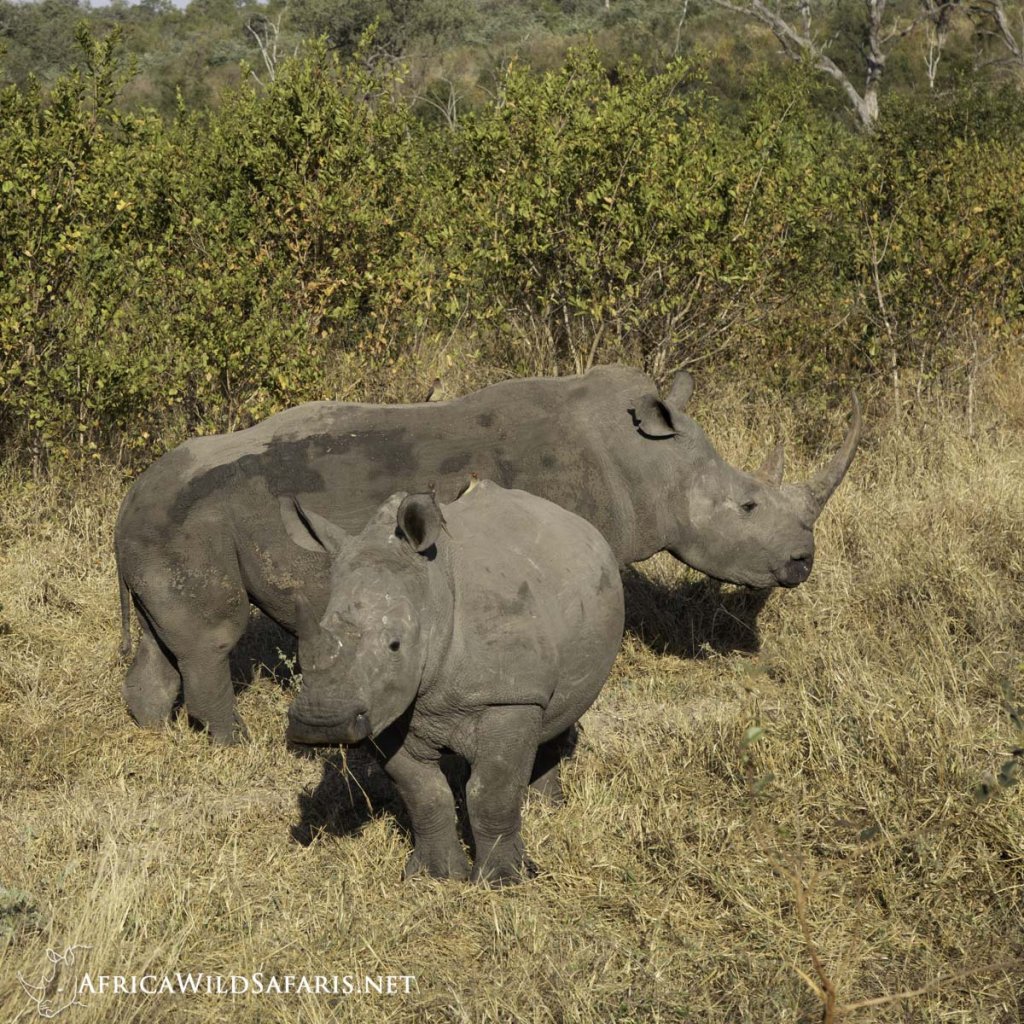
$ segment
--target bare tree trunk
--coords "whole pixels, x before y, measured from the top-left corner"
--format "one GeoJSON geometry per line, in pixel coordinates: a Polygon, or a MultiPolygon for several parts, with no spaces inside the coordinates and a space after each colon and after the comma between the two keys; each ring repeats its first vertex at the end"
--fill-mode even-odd
{"type": "Polygon", "coordinates": [[[417,100],[424,102],[439,113],[448,129],[453,129],[457,126],[459,117],[459,95],[453,81],[445,76],[440,76],[440,81],[444,82],[448,90],[447,95],[442,101],[425,92],[416,94],[417,100]]]}
{"type": "Polygon", "coordinates": [[[886,39],[881,31],[886,0],[865,0],[868,12],[867,51],[867,79],[863,95],[846,74],[828,55],[820,44],[810,34],[811,23],[809,2],[804,0],[799,8],[805,31],[800,32],[775,11],[766,6],[761,0],[749,0],[744,4],[733,3],[729,0],[713,0],[717,5],[726,9],[755,19],[770,28],[789,57],[795,60],[809,58],[817,69],[830,77],[842,88],[862,128],[866,130],[872,129],[878,118],[878,90],[885,64],[885,56],[882,46],[886,39]]]}
{"type": "Polygon", "coordinates": [[[888,249],[891,237],[887,235],[881,252],[879,252],[875,231],[870,222],[865,222],[871,246],[871,269],[878,308],[889,344],[894,406],[899,417],[902,411],[900,391],[900,381],[896,339],[882,289],[880,267],[888,249]]]}
{"type": "MultiPolygon", "coordinates": [[[[285,13],[283,9],[275,22],[267,17],[260,15],[248,20],[246,24],[246,29],[254,39],[259,50],[265,67],[268,80],[272,83],[276,78],[276,69],[282,58],[279,48],[281,28],[285,13]]],[[[251,71],[252,75],[260,84],[264,84],[255,71],[251,71]]]]}
{"type": "Polygon", "coordinates": [[[934,26],[930,26],[927,32],[925,58],[926,73],[930,90],[934,90],[938,72],[938,68],[941,57],[946,34],[934,26]]]}
{"type": "Polygon", "coordinates": [[[989,38],[997,40],[1010,55],[1001,61],[994,61],[989,63],[1010,63],[1017,66],[1018,70],[1024,72],[1024,5],[1017,3],[1015,12],[1018,25],[1016,29],[1011,22],[1011,16],[1007,9],[1006,0],[974,0],[967,6],[976,23],[976,34],[981,38],[989,38]]]}
{"type": "Polygon", "coordinates": [[[969,436],[974,436],[975,385],[978,369],[979,355],[977,331],[972,329],[971,335],[972,347],[972,353],[968,368],[968,383],[967,406],[968,430],[969,436]]]}
{"type": "Polygon", "coordinates": [[[867,14],[867,45],[866,62],[867,66],[865,88],[863,98],[872,125],[877,120],[879,111],[878,98],[878,91],[885,67],[886,55],[883,49],[883,21],[887,0],[866,0],[867,14]]]}
{"type": "Polygon", "coordinates": [[[811,9],[810,0],[800,0],[798,7],[803,27],[803,35],[809,38],[811,37],[811,9]]]}
{"type": "Polygon", "coordinates": [[[929,90],[934,90],[938,75],[938,70],[947,39],[952,17],[958,6],[959,0],[923,0],[922,5],[926,22],[926,27],[924,61],[929,90]]]}

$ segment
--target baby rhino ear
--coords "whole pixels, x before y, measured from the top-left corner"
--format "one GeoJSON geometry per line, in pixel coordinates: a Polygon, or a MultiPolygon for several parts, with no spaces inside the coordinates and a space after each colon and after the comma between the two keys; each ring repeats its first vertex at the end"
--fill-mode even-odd
{"type": "Polygon", "coordinates": [[[435,545],[441,530],[445,527],[445,521],[440,508],[432,494],[411,494],[403,499],[397,511],[397,526],[404,538],[415,551],[422,554],[435,545]]]}
{"type": "Polygon", "coordinates": [[[288,536],[298,545],[312,551],[326,552],[332,556],[337,557],[349,539],[344,530],[316,513],[302,507],[297,498],[290,496],[282,496],[279,500],[282,519],[288,536]]]}

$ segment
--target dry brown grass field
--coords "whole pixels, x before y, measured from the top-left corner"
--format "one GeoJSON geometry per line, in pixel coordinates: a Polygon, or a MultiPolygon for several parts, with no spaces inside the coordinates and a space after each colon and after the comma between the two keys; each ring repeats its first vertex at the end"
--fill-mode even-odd
{"type": "MultiPolygon", "coordinates": [[[[867,397],[868,433],[861,452],[819,524],[817,566],[807,585],[762,596],[711,584],[662,556],[626,574],[630,623],[613,676],[583,723],[584,737],[567,769],[565,806],[529,799],[523,828],[539,877],[505,890],[399,878],[409,844],[403,815],[379,769],[359,749],[302,758],[286,750],[283,731],[289,692],[288,638],[258,621],[237,661],[240,707],[253,736],[245,746],[217,750],[182,721],[165,733],[142,732],[130,722],[121,698],[112,525],[127,480],[113,469],[38,481],[8,468],[0,482],[0,1019],[30,1020],[63,997],[33,1003],[22,982],[40,984],[51,967],[46,951],[85,946],[56,982],[106,975],[414,975],[411,995],[87,995],[59,1015],[69,1023],[252,1021],[788,1022],[833,1020],[1011,1024],[1024,1019],[1024,791],[1013,783],[1024,738],[1024,362],[1003,359],[980,383],[970,423],[958,394],[924,399],[896,415],[883,393],[867,397]]],[[[776,431],[799,438],[800,408],[776,412],[766,398],[704,385],[695,396],[695,414],[727,459],[747,467],[759,461],[776,431]]],[[[796,446],[789,474],[803,474],[844,429],[838,408],[820,452],[796,446]]]]}

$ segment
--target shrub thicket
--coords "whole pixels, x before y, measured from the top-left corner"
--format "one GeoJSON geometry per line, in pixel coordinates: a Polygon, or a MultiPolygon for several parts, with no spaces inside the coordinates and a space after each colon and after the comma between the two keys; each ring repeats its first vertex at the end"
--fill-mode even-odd
{"type": "Polygon", "coordinates": [[[398,366],[430,364],[442,348],[477,354],[490,372],[570,372],[609,358],[628,358],[660,376],[683,364],[729,367],[771,383],[842,383],[866,373],[919,382],[976,365],[980,345],[1018,335],[1024,315],[1024,132],[1014,114],[1014,97],[992,93],[896,102],[874,136],[854,135],[813,108],[811,80],[799,68],[768,80],[741,120],[723,114],[702,87],[699,69],[678,62],[657,73],[632,65],[611,76],[592,52],[573,53],[562,68],[542,75],[512,64],[493,103],[447,128],[422,124],[397,86],[396,71],[340,60],[321,46],[284,65],[270,86],[242,86],[207,116],[184,113],[169,125],[153,113],[123,113],[116,100],[128,77],[119,66],[117,40],[82,36],[84,60],[49,93],[11,86],[0,94],[0,430],[37,459],[72,451],[156,451],[190,433],[238,427],[293,402],[334,393],[343,372],[346,395],[387,395],[398,366]]]}

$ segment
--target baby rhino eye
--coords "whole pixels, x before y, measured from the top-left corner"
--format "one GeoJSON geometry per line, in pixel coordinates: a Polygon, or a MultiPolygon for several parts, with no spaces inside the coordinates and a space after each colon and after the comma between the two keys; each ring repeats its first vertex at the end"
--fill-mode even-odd
{"type": "Polygon", "coordinates": [[[744,503],[740,506],[741,510],[746,513],[750,513],[757,508],[757,502],[752,500],[744,503]]]}
{"type": "Polygon", "coordinates": [[[392,639],[389,644],[389,650],[393,652],[397,652],[401,647],[400,640],[396,639],[392,639]]]}

